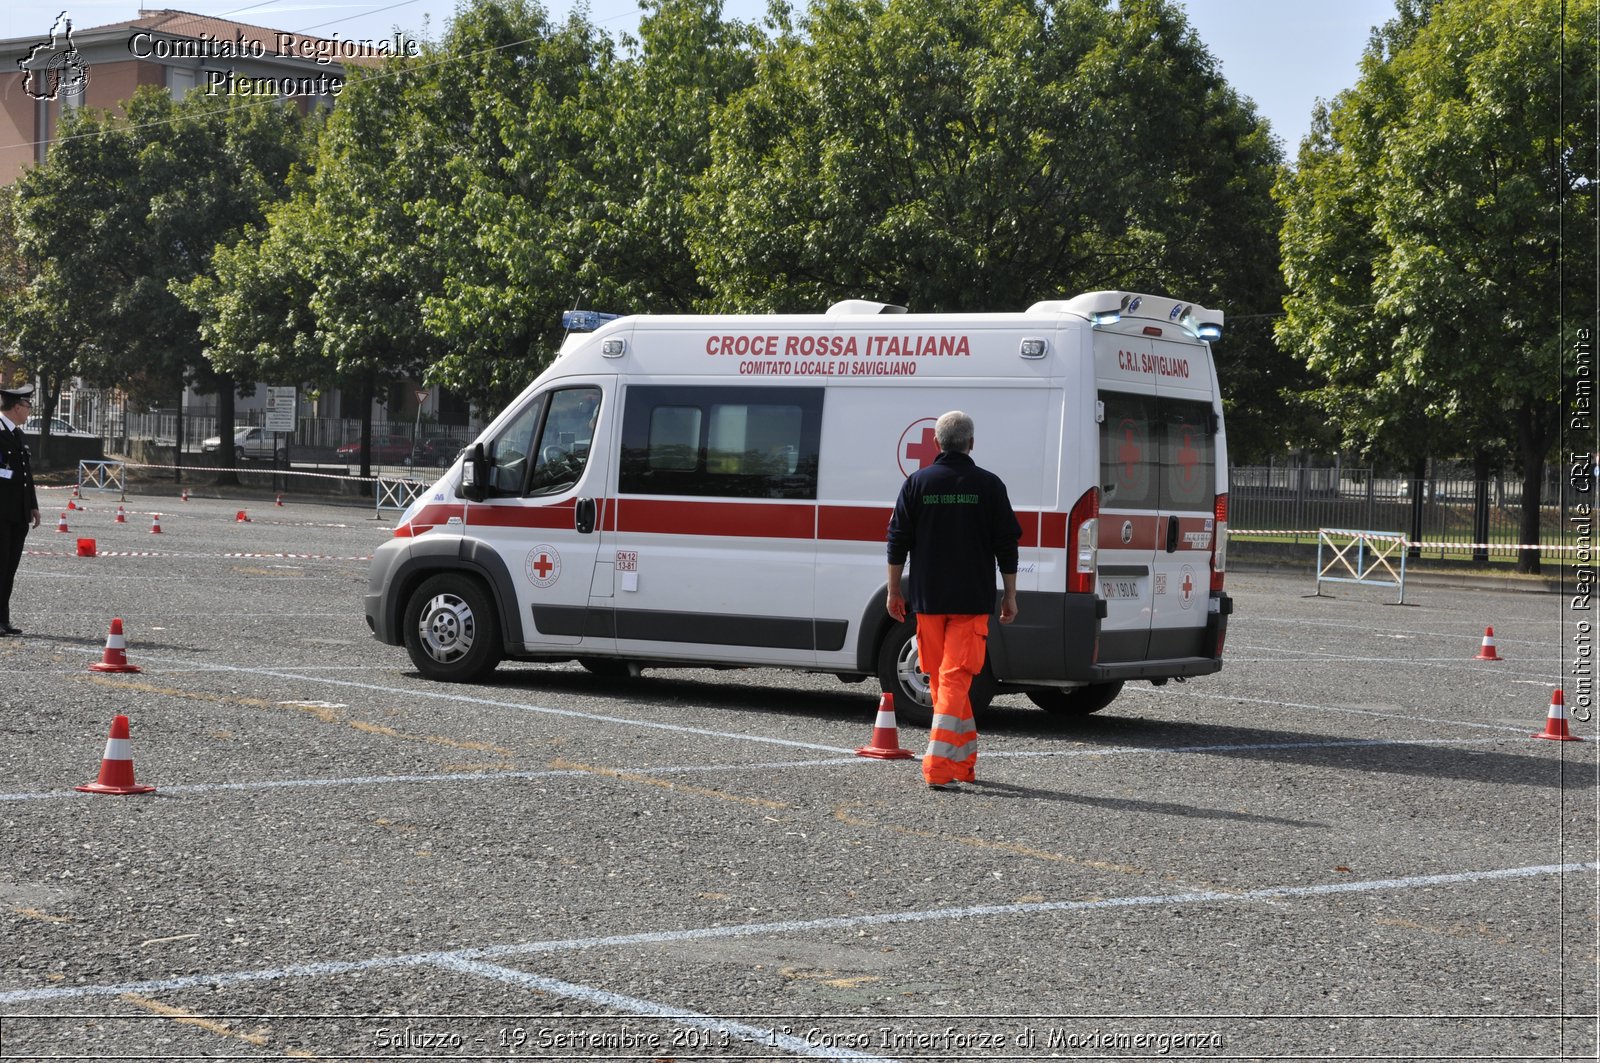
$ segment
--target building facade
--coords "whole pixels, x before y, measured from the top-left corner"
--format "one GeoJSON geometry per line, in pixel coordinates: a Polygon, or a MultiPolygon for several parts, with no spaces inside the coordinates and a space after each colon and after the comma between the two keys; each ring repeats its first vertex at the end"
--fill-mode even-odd
{"type": "Polygon", "coordinates": [[[81,106],[117,111],[143,85],[168,88],[176,100],[192,92],[282,98],[305,108],[331,105],[344,86],[348,66],[379,63],[389,56],[418,54],[414,40],[360,41],[317,37],[172,10],[149,10],[130,20],[84,29],[75,26],[66,12],[51,26],[41,26],[37,36],[0,41],[0,184],[11,184],[24,169],[39,164],[59,130],[63,112],[81,106]]]}

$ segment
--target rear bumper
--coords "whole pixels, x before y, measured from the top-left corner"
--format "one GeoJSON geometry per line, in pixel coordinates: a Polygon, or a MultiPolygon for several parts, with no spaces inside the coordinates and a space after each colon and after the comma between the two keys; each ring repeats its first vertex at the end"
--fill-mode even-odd
{"type": "Polygon", "coordinates": [[[1095,593],[1023,593],[1019,594],[1019,616],[1012,625],[991,625],[989,656],[996,680],[1021,686],[1072,683],[1097,683],[1137,679],[1169,679],[1212,674],[1220,670],[1228,616],[1232,614],[1232,600],[1223,592],[1210,595],[1203,625],[1157,632],[1152,638],[1134,643],[1118,638],[1102,638],[1103,603],[1095,593]]]}

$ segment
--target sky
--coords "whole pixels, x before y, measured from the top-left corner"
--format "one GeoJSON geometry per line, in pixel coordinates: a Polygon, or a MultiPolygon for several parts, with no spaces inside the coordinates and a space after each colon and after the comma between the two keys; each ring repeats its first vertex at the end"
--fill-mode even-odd
{"type": "MultiPolygon", "coordinates": [[[[1316,100],[1330,100],[1357,80],[1359,60],[1372,30],[1394,13],[1394,0],[1182,0],[1192,25],[1236,91],[1253,100],[1292,160],[1308,128],[1316,100]]],[[[397,27],[413,35],[437,38],[443,33],[455,8],[455,0],[145,0],[151,8],[167,7],[285,30],[358,41],[384,39],[397,27]]],[[[57,15],[65,8],[75,27],[87,28],[137,18],[139,0],[9,0],[0,16],[0,40],[47,34],[57,15]]],[[[639,14],[635,0],[587,0],[591,20],[614,36],[635,31],[639,14]]],[[[757,22],[765,13],[767,0],[724,0],[724,17],[757,22]]],[[[544,0],[547,8],[560,18],[573,6],[572,0],[544,0]]]]}

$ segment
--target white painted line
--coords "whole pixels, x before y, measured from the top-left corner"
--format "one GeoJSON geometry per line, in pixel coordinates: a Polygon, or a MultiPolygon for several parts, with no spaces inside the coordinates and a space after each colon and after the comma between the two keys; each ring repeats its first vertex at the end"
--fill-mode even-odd
{"type": "Polygon", "coordinates": [[[125,983],[30,988],[0,992],[0,1006],[36,1001],[174,992],[203,986],[217,988],[290,978],[315,977],[531,955],[655,944],[853,929],[871,926],[944,922],[966,919],[1210,903],[1235,903],[1356,893],[1372,893],[1600,871],[1600,861],[1530,866],[1296,886],[1278,886],[1228,892],[1215,890],[1109,898],[1090,901],[1037,902],[853,915],[519,943],[443,952],[383,956],[357,961],[334,960],[292,965],[273,969],[210,973],[125,983]]]}
{"type": "MultiPolygon", "coordinates": [[[[597,773],[580,769],[540,769],[517,771],[494,771],[271,780],[225,783],[160,785],[159,792],[164,795],[284,789],[431,783],[486,782],[562,777],[595,778],[597,773]]],[[[816,760],[742,764],[670,766],[650,768],[613,768],[617,774],[646,775],[682,774],[699,772],[770,771],[791,770],[815,766],[864,764],[870,761],[852,756],[816,760]]],[[[67,790],[0,794],[0,802],[17,802],[58,799],[85,799],[95,796],[67,790]]]]}
{"type": "Polygon", "coordinates": [[[1526,732],[1526,727],[1486,724],[1332,705],[1301,703],[1249,697],[1238,695],[1206,694],[1187,689],[1179,691],[1168,688],[1155,688],[1150,692],[1156,696],[1177,696],[1181,693],[1182,697],[1226,701],[1242,704],[1257,704],[1281,708],[1311,710],[1319,712],[1332,712],[1419,723],[1515,733],[1526,732]]]}
{"type": "Polygon", "coordinates": [[[1118,746],[1099,748],[1046,751],[982,751],[982,759],[1081,756],[1104,756],[1116,754],[1197,754],[1243,752],[1269,752],[1280,750],[1350,747],[1499,744],[1505,740],[1497,738],[1474,739],[1367,739],[1325,740],[1273,743],[1246,743],[1156,747],[1118,746]]]}
{"type": "MultiPolygon", "coordinates": [[[[885,1058],[838,1047],[809,1043],[803,1039],[774,1030],[716,1018],[702,1013],[677,1009],[648,1000],[540,976],[497,965],[455,957],[435,961],[434,965],[446,969],[508,983],[548,994],[616,1010],[630,1016],[656,1017],[684,1026],[724,1034],[753,1042],[757,1049],[781,1049],[800,1056],[830,1059],[847,1059],[894,1063],[885,1058]]],[[[660,1057],[677,1054],[663,1043],[654,1054],[660,1057]]]]}
{"type": "MultiPolygon", "coordinates": [[[[736,740],[838,754],[851,754],[854,749],[759,735],[744,732],[732,732],[520,703],[514,703],[444,692],[430,687],[402,688],[282,671],[270,668],[218,665],[208,670],[344,687],[377,693],[415,698],[422,697],[483,707],[499,708],[649,729],[654,729],[731,741],[736,740]]],[[[141,654],[139,662],[148,672],[150,664],[173,664],[187,668],[193,668],[193,662],[168,659],[141,654]]],[[[876,706],[863,707],[863,719],[867,719],[876,706]]]]}
{"type": "MultiPolygon", "coordinates": [[[[223,783],[161,784],[159,792],[165,795],[317,788],[497,781],[563,777],[592,777],[596,773],[579,769],[539,769],[535,770],[432,773],[268,780],[223,783]]],[[[1065,757],[1090,757],[1132,754],[1175,755],[1350,747],[1497,744],[1505,739],[1487,738],[1479,739],[1337,739],[1274,743],[1246,743],[1153,747],[1116,746],[1034,751],[984,751],[984,760],[1065,757]]],[[[887,762],[852,756],[795,761],[756,763],[701,764],[651,767],[618,767],[610,770],[618,774],[643,776],[750,771],[785,771],[827,767],[881,764],[887,762]]],[[[92,800],[96,797],[71,789],[0,793],[0,803],[58,800],[92,800]]]]}

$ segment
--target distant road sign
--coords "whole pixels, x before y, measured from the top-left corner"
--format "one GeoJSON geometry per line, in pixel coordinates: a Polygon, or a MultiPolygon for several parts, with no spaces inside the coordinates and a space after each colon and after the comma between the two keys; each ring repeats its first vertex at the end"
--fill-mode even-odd
{"type": "Polygon", "coordinates": [[[268,386],[264,426],[267,431],[275,433],[293,433],[296,428],[296,414],[297,388],[292,386],[282,387],[268,386]]]}

